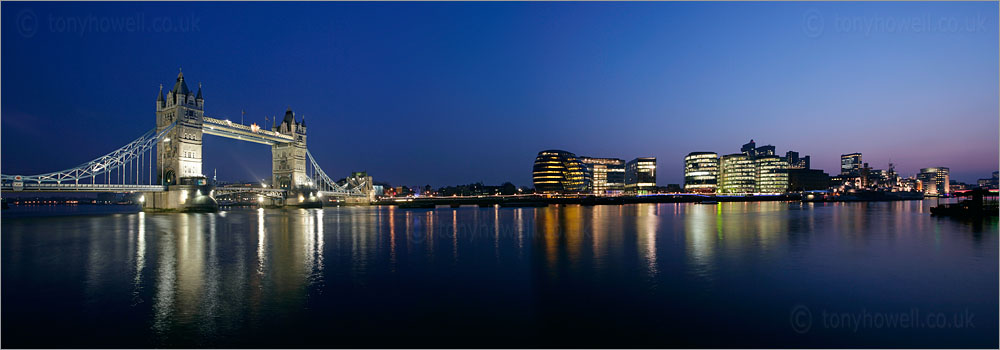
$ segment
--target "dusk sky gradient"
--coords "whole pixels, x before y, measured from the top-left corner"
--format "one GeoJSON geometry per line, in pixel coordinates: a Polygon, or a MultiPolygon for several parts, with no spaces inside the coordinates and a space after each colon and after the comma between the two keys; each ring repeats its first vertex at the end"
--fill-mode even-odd
{"type": "MultiPolygon", "coordinates": [[[[445,185],[478,182],[531,186],[531,165],[538,150],[563,149],[581,155],[623,158],[658,157],[658,184],[683,183],[683,156],[692,151],[735,153],[750,139],[812,157],[812,167],[838,173],[840,153],[860,152],[874,168],[885,168],[890,159],[904,177],[930,166],[950,166],[954,180],[973,182],[999,169],[998,3],[783,3],[123,3],[7,3],[2,3],[2,97],[0,111],[0,162],[4,174],[30,175],[73,167],[118,148],[155,126],[154,102],[160,84],[170,88],[181,66],[191,89],[203,82],[207,116],[237,120],[245,109],[248,122],[263,123],[265,115],[281,115],[287,106],[308,119],[308,148],[330,175],[337,178],[365,169],[377,180],[399,185],[445,185]],[[67,19],[88,17],[108,21],[137,16],[145,21],[145,30],[70,30],[67,19]],[[154,32],[152,26],[168,18],[179,32],[154,32]]],[[[270,177],[270,148],[206,135],[203,172],[210,177],[216,168],[220,180],[250,180],[270,177]]]]}

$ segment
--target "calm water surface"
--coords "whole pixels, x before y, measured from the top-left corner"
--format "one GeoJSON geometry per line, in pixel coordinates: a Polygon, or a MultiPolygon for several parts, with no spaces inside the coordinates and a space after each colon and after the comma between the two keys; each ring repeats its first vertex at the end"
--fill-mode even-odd
{"type": "Polygon", "coordinates": [[[930,217],[928,210],[934,201],[910,202],[805,204],[800,203],[644,204],[617,206],[522,208],[447,208],[410,210],[387,207],[350,207],[304,210],[233,210],[212,214],[109,213],[84,207],[53,209],[15,208],[2,213],[2,347],[382,347],[386,346],[727,347],[998,347],[998,230],[996,221],[972,222],[930,217]]]}

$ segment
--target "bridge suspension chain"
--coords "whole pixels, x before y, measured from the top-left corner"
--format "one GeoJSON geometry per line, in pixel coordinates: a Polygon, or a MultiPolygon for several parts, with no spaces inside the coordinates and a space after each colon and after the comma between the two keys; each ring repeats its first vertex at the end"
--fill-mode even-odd
{"type": "Polygon", "coordinates": [[[305,150],[309,163],[312,167],[312,176],[313,182],[320,191],[339,193],[349,195],[366,195],[362,190],[364,183],[357,185],[351,187],[349,183],[342,186],[331,179],[322,169],[316,161],[309,150],[305,150]]]}

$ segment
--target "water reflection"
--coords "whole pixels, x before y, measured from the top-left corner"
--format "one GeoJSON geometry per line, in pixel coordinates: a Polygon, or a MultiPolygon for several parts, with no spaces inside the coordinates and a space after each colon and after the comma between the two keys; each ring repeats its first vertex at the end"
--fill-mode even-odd
{"type": "Polygon", "coordinates": [[[723,234],[721,220],[722,205],[711,206],[707,205],[692,205],[688,205],[688,210],[683,213],[684,225],[686,256],[694,274],[711,279],[714,268],[714,255],[717,249],[717,245],[723,240],[723,234]]]}
{"type": "Polygon", "coordinates": [[[640,204],[638,210],[638,215],[636,215],[637,239],[644,260],[648,275],[649,280],[655,279],[658,271],[657,264],[657,255],[656,238],[658,234],[657,230],[659,205],[655,204],[640,204]]]}
{"type": "Polygon", "coordinates": [[[264,218],[265,212],[263,208],[259,208],[257,211],[257,257],[258,265],[257,272],[260,276],[264,274],[264,267],[266,263],[265,246],[266,229],[264,223],[264,218]]]}
{"type": "Polygon", "coordinates": [[[458,210],[452,210],[452,247],[453,263],[457,263],[458,261],[458,218],[457,220],[458,214],[458,210]]]}
{"type": "MultiPolygon", "coordinates": [[[[158,337],[157,344],[171,344],[178,333],[192,332],[208,337],[221,332],[219,315],[224,312],[230,317],[246,312],[259,322],[263,308],[274,302],[287,307],[304,303],[307,286],[323,284],[325,228],[323,210],[301,210],[269,216],[267,210],[260,210],[231,214],[224,218],[217,214],[174,214],[167,220],[155,220],[152,228],[157,234],[157,267],[152,309],[152,328],[158,337]],[[226,238],[221,238],[220,228],[231,228],[229,220],[248,219],[256,215],[256,269],[249,273],[240,263],[235,266],[224,264],[221,252],[239,257],[234,261],[244,261],[241,257],[243,231],[226,230],[226,238]],[[234,247],[222,247],[229,242],[234,247]]],[[[141,300],[144,265],[146,261],[146,213],[138,213],[135,270],[132,280],[134,300],[141,300]]]]}
{"type": "Polygon", "coordinates": [[[937,310],[959,305],[977,309],[980,318],[996,316],[996,221],[974,224],[922,215],[927,203],[767,203],[673,204],[642,204],[619,206],[552,206],[544,208],[441,208],[433,210],[404,210],[391,207],[352,207],[300,210],[237,210],[215,214],[121,214],[43,221],[3,220],[3,281],[21,288],[5,291],[4,315],[20,322],[5,324],[4,339],[15,339],[12,344],[73,345],[33,335],[33,329],[57,330],[84,345],[135,347],[345,346],[406,344],[381,342],[387,325],[402,324],[399,339],[453,339],[455,333],[496,337],[501,334],[571,334],[604,332],[614,338],[654,339],[670,345],[669,329],[690,333],[694,328],[737,329],[748,322],[769,327],[769,316],[731,311],[733,297],[745,305],[784,309],[784,301],[794,299],[816,306],[898,305],[903,302],[937,310]],[[111,337],[90,337],[114,328],[121,343],[100,343],[111,337]],[[691,307],[709,316],[690,316],[691,307]],[[714,316],[734,313],[734,321],[714,316]],[[61,315],[57,319],[32,315],[61,315]]]}
{"type": "Polygon", "coordinates": [[[582,206],[578,205],[558,206],[535,209],[536,242],[548,274],[555,275],[564,272],[585,274],[592,273],[603,273],[609,269],[614,269],[627,261],[633,261],[639,264],[647,281],[654,284],[660,273],[660,263],[658,240],[661,233],[660,205],[652,204],[641,204],[632,206],[582,206]]]}
{"type": "Polygon", "coordinates": [[[137,230],[135,264],[135,275],[133,279],[132,306],[135,306],[142,301],[140,294],[142,290],[142,283],[143,272],[145,268],[146,240],[146,236],[145,232],[146,226],[146,213],[140,211],[137,215],[137,230]]]}

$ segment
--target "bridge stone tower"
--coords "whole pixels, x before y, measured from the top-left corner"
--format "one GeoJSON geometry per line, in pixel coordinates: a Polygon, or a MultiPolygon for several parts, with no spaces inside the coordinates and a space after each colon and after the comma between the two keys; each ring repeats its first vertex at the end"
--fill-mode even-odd
{"type": "Polygon", "coordinates": [[[182,178],[195,177],[202,177],[202,143],[203,131],[204,103],[200,83],[197,93],[192,92],[187,86],[182,72],[180,72],[172,89],[164,97],[161,84],[156,104],[156,128],[158,133],[175,121],[179,120],[177,125],[157,143],[157,173],[161,183],[168,185],[175,185],[180,183],[182,178]]]}
{"type": "Polygon", "coordinates": [[[300,122],[295,120],[294,112],[288,107],[281,123],[272,127],[273,131],[294,137],[296,141],[289,143],[280,143],[272,146],[272,184],[277,188],[292,190],[304,186],[311,187],[306,171],[306,126],[304,116],[300,122]]]}

